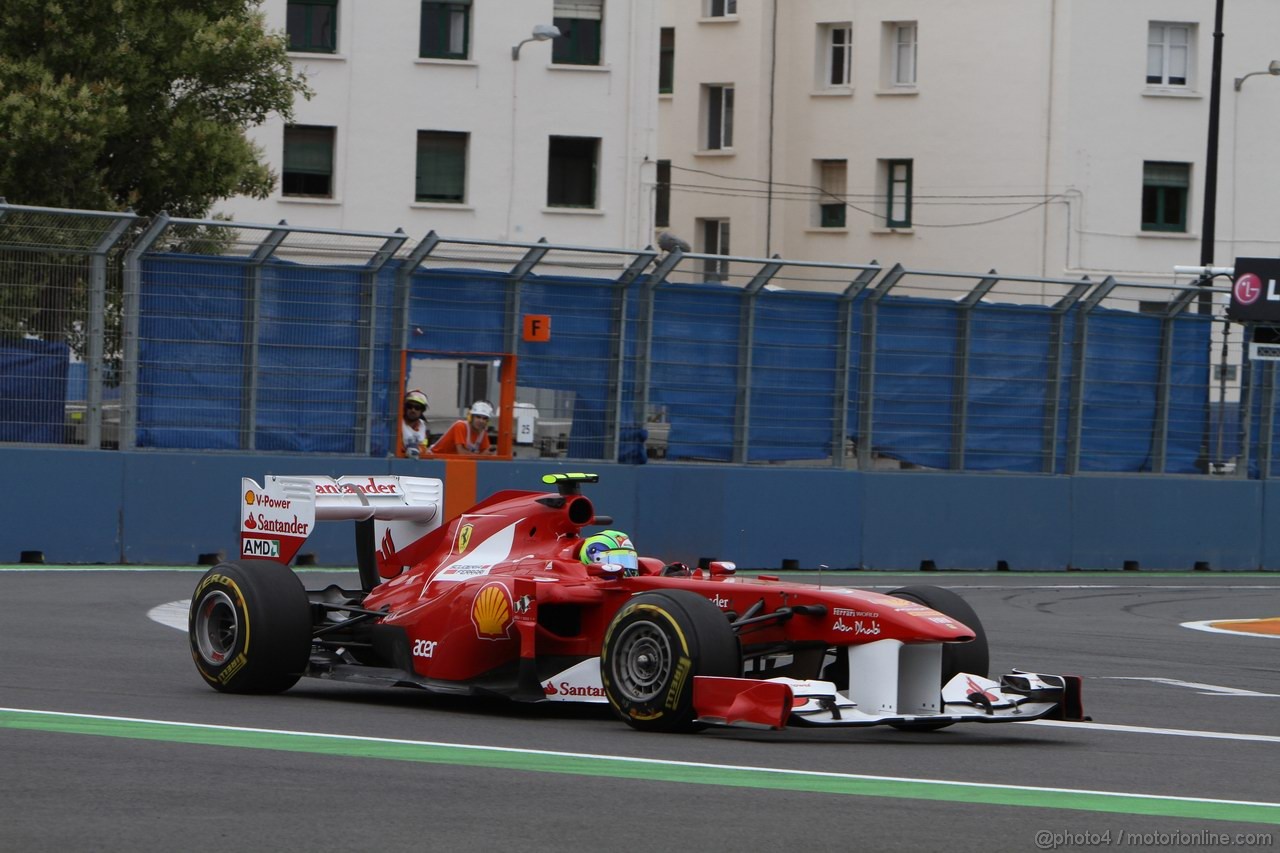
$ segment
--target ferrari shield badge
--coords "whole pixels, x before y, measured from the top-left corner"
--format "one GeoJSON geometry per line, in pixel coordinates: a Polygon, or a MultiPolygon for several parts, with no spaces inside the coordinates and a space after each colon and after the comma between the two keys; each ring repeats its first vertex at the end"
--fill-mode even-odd
{"type": "Polygon", "coordinates": [[[462,525],[459,529],[457,536],[456,547],[456,553],[461,554],[465,553],[469,545],[473,530],[473,525],[469,523],[462,525]]]}

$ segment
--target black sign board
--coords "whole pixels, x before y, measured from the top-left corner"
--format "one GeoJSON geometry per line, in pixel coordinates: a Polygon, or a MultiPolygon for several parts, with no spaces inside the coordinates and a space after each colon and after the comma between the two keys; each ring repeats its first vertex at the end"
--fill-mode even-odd
{"type": "Polygon", "coordinates": [[[1229,319],[1241,322],[1249,322],[1273,325],[1280,325],[1280,258],[1237,258],[1235,262],[1232,291],[1228,314],[1229,319]]]}

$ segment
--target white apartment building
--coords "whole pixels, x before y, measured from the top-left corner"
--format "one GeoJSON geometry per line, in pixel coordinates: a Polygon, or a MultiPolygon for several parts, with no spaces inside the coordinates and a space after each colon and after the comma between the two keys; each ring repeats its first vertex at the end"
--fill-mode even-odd
{"type": "Polygon", "coordinates": [[[214,208],[239,220],[371,231],[405,230],[415,241],[430,231],[453,237],[602,246],[645,246],[652,238],[657,126],[658,9],[644,0],[263,0],[268,28],[288,32],[292,60],[306,75],[315,97],[299,101],[289,127],[277,118],[250,132],[280,180],[271,199],[234,198],[214,208]],[[546,40],[551,25],[561,36],[546,40]]]}
{"type": "MultiPolygon", "coordinates": [[[[914,269],[986,271],[1032,276],[1104,276],[1171,281],[1173,266],[1200,262],[1215,4],[1205,0],[665,0],[660,20],[658,231],[669,230],[703,252],[827,261],[902,263],[914,269]]],[[[1280,55],[1280,1],[1233,0],[1225,5],[1214,261],[1228,266],[1235,256],[1274,256],[1280,246],[1280,175],[1272,151],[1280,130],[1280,80],[1265,72],[1280,55]]]]}

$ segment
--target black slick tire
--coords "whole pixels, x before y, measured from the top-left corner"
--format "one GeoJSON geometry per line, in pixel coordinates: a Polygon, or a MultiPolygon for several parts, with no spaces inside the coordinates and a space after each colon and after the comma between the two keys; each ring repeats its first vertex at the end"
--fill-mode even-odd
{"type": "Polygon", "coordinates": [[[203,574],[193,594],[189,614],[189,642],[196,668],[206,683],[220,692],[265,694],[282,692],[293,686],[305,671],[311,647],[310,605],[304,587],[289,567],[268,561],[224,562],[203,574]]]}
{"type": "Polygon", "coordinates": [[[682,732],[699,729],[692,700],[694,676],[737,677],[742,670],[740,645],[724,613],[704,597],[686,589],[637,594],[625,603],[605,631],[601,657],[601,675],[605,694],[616,716],[639,731],[682,732]]]}

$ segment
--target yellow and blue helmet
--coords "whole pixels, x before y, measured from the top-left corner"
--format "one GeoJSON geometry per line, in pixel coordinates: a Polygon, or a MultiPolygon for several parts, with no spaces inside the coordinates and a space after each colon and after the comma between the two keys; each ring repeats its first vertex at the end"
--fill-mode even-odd
{"type": "Polygon", "coordinates": [[[580,555],[583,563],[588,565],[597,564],[616,565],[622,567],[624,574],[633,575],[638,574],[638,555],[628,535],[618,530],[607,530],[586,538],[583,542],[580,555]]]}

